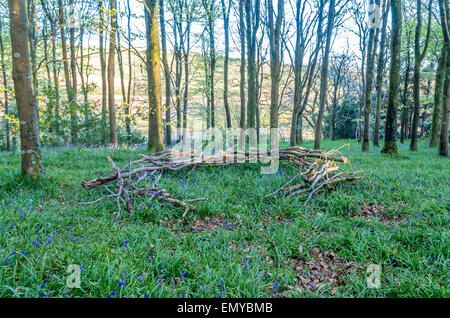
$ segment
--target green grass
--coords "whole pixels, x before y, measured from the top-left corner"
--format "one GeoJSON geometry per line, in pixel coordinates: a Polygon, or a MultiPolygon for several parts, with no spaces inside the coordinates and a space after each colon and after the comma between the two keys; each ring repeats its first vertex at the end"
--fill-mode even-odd
{"type": "MultiPolygon", "coordinates": [[[[42,150],[46,175],[36,180],[23,180],[20,176],[20,154],[0,153],[0,297],[176,297],[271,297],[275,295],[289,297],[449,297],[450,278],[449,271],[449,160],[438,156],[436,150],[419,143],[420,153],[409,152],[406,145],[399,145],[400,156],[381,155],[380,148],[371,148],[370,153],[361,153],[359,143],[350,141],[350,147],[342,150],[352,163],[346,169],[364,171],[364,178],[357,182],[338,185],[335,191],[320,193],[304,208],[304,198],[286,198],[264,199],[264,195],[279,188],[292,172],[283,163],[278,174],[263,176],[255,164],[215,168],[208,167],[165,174],[160,183],[179,198],[211,197],[210,201],[196,203],[198,209],[187,216],[184,225],[181,216],[183,209],[141,198],[135,201],[135,217],[129,217],[124,211],[118,223],[113,223],[117,207],[114,202],[105,201],[97,205],[74,207],[76,202],[93,200],[103,194],[102,190],[83,190],[80,182],[112,172],[105,156],[110,155],[118,164],[123,164],[145,152],[145,148],[130,149],[64,148],[42,150]],[[345,286],[338,286],[336,295],[330,294],[331,286],[325,285],[314,291],[298,289],[294,270],[288,259],[310,259],[309,251],[316,246],[322,251],[332,251],[342,258],[360,265],[377,264],[382,266],[381,289],[367,288],[365,271],[345,276],[345,286]],[[350,210],[375,201],[384,206],[386,215],[402,217],[402,222],[392,224],[376,219],[350,216],[350,210]],[[198,233],[180,230],[191,222],[209,216],[223,216],[229,222],[238,224],[232,232],[223,227],[198,233]],[[68,264],[81,265],[81,289],[70,289],[66,287],[68,264]],[[278,222],[276,216],[286,217],[286,222],[278,222]],[[172,222],[171,228],[163,225],[172,222]]],[[[328,149],[341,145],[344,141],[323,141],[323,147],[328,149]]]]}

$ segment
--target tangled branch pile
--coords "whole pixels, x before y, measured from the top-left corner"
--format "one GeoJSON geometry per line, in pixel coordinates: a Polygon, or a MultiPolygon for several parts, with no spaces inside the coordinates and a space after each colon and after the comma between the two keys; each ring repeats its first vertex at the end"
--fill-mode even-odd
{"type": "Polygon", "coordinates": [[[121,203],[125,204],[128,212],[133,214],[133,204],[130,197],[146,195],[160,201],[167,202],[185,208],[183,217],[191,210],[195,209],[193,202],[209,200],[206,198],[199,198],[188,200],[178,200],[167,191],[158,187],[158,181],[164,171],[177,171],[188,167],[207,166],[222,166],[248,162],[289,161],[295,164],[290,166],[299,171],[297,174],[276,191],[265,196],[268,197],[281,194],[290,196],[301,194],[309,194],[305,206],[315,193],[338,182],[346,180],[351,181],[360,178],[359,172],[345,172],[340,169],[336,162],[348,163],[347,158],[341,156],[337,149],[327,152],[299,147],[280,148],[276,151],[256,152],[225,152],[221,151],[211,155],[206,155],[202,152],[191,151],[183,152],[172,150],[156,153],[150,156],[140,154],[144,158],[128,163],[119,169],[110,157],[107,157],[115,172],[110,175],[81,183],[84,189],[92,189],[104,186],[109,194],[91,202],[83,202],[78,205],[86,205],[95,204],[106,199],[115,199],[119,209],[116,220],[120,217],[121,203]],[[107,185],[116,183],[114,191],[107,185]]]}

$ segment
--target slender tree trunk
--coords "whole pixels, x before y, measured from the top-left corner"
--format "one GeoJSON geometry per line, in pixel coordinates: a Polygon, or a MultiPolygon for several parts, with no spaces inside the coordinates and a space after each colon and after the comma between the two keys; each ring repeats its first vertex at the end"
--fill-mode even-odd
{"type": "Polygon", "coordinates": [[[160,70],[160,52],[158,26],[158,22],[157,15],[158,15],[157,0],[145,0],[145,17],[147,44],[147,69],[148,87],[149,109],[149,122],[148,147],[151,152],[155,152],[163,150],[162,115],[161,77],[160,70]]]}
{"type": "Polygon", "coordinates": [[[297,137],[299,113],[300,106],[301,102],[302,84],[302,71],[304,54],[303,37],[303,23],[301,7],[302,2],[298,0],[296,2],[296,13],[295,17],[296,25],[296,42],[295,46],[294,75],[294,103],[292,116],[291,120],[290,141],[290,146],[294,146],[298,143],[297,137]]]}
{"type": "Polygon", "coordinates": [[[111,20],[111,27],[109,43],[109,50],[107,71],[108,91],[109,122],[110,130],[109,137],[110,145],[115,146],[118,144],[117,133],[116,117],[115,110],[115,98],[114,93],[115,85],[114,87],[115,64],[116,38],[117,24],[116,1],[117,0],[110,0],[111,20]]]}
{"type": "Polygon", "coordinates": [[[19,114],[20,126],[21,149],[22,159],[21,168],[23,176],[37,177],[42,173],[43,169],[38,141],[37,130],[37,111],[33,99],[33,92],[28,37],[28,24],[26,7],[24,0],[9,0],[10,31],[13,62],[13,77],[16,101],[19,114]]]}
{"type": "Polygon", "coordinates": [[[230,10],[232,4],[230,0],[227,7],[224,0],[221,1],[222,7],[223,20],[224,28],[225,54],[224,59],[224,87],[223,92],[224,104],[226,119],[226,127],[231,129],[231,116],[228,98],[228,74],[229,52],[230,48],[229,41],[229,24],[230,10]]]}
{"type": "Polygon", "coordinates": [[[188,103],[189,81],[189,62],[190,40],[191,25],[190,18],[191,20],[190,13],[186,13],[186,20],[187,20],[185,32],[186,32],[186,41],[184,41],[185,45],[183,48],[184,68],[184,74],[185,72],[184,80],[183,103],[183,136],[186,136],[187,132],[187,123],[188,103]]]}
{"type": "Polygon", "coordinates": [[[207,13],[207,28],[209,36],[209,85],[210,93],[209,91],[210,103],[210,124],[213,129],[215,126],[215,76],[216,58],[215,45],[214,22],[214,1],[203,0],[203,4],[205,9],[207,13]]]}
{"type": "Polygon", "coordinates": [[[52,121],[52,131],[55,131],[58,135],[61,133],[60,126],[60,104],[61,104],[60,100],[59,77],[59,73],[57,64],[56,59],[56,28],[53,21],[51,26],[52,36],[52,57],[53,61],[52,65],[53,81],[55,100],[55,107],[54,118],[52,121]]]}
{"type": "MultiPolygon", "coordinates": [[[[122,103],[124,108],[125,120],[125,124],[127,136],[127,142],[130,143],[131,141],[131,131],[130,112],[129,105],[127,101],[127,96],[125,84],[124,66],[122,50],[120,42],[120,33],[117,33],[117,52],[119,68],[120,83],[121,87],[122,99],[122,103]]],[[[130,72],[129,76],[131,77],[132,75],[130,72]]]]}
{"type": "Polygon", "coordinates": [[[61,37],[61,42],[63,62],[65,80],[69,106],[71,127],[71,139],[72,143],[76,143],[77,135],[76,108],[73,91],[74,90],[72,82],[71,82],[69,66],[69,61],[67,51],[67,46],[65,29],[65,25],[64,8],[62,0],[58,0],[59,16],[59,21],[61,37]]]}
{"type": "MultiPolygon", "coordinates": [[[[76,59],[75,36],[75,28],[72,24],[69,28],[69,33],[70,55],[70,63],[72,79],[72,90],[71,117],[72,117],[71,121],[73,121],[72,126],[72,143],[76,143],[78,139],[78,117],[77,112],[78,114],[77,91],[77,68],[76,63],[77,63],[76,59]]],[[[74,11],[74,0],[69,0],[69,8],[74,11]]],[[[74,22],[70,20],[71,24],[74,22]]]]}
{"type": "Polygon", "coordinates": [[[332,33],[334,25],[335,4],[335,0],[330,0],[329,6],[327,31],[326,36],[326,43],[322,60],[321,81],[320,87],[319,106],[319,111],[315,128],[315,132],[314,149],[320,149],[321,136],[322,132],[322,122],[328,85],[328,67],[332,33]]]}
{"type": "MultiPolygon", "coordinates": [[[[248,67],[248,118],[249,128],[256,128],[256,102],[257,98],[256,85],[257,78],[256,77],[256,34],[259,27],[260,9],[260,0],[255,1],[245,0],[246,22],[247,45],[248,67]]],[[[256,136],[250,136],[251,140],[256,140],[256,136]]],[[[254,134],[252,130],[250,134],[254,134]]]]}
{"type": "Polygon", "coordinates": [[[171,137],[171,112],[170,108],[171,100],[171,87],[170,70],[167,55],[167,43],[165,25],[164,12],[165,14],[164,5],[164,0],[159,0],[160,19],[161,39],[161,50],[163,66],[165,82],[165,126],[166,144],[170,146],[172,142],[171,137]]]}
{"type": "Polygon", "coordinates": [[[9,114],[9,106],[8,81],[6,72],[6,68],[4,52],[3,33],[3,21],[4,20],[0,19],[0,42],[1,60],[2,74],[3,78],[4,94],[4,112],[5,118],[6,146],[6,150],[9,151],[11,150],[10,137],[10,131],[9,122],[6,118],[9,114]]]}
{"type": "MultiPolygon", "coordinates": [[[[374,49],[377,40],[375,34],[378,33],[373,26],[369,31],[369,36],[367,58],[366,82],[365,93],[364,123],[362,143],[362,152],[368,152],[370,147],[370,123],[371,103],[372,99],[373,77],[375,55],[376,49],[374,49]]],[[[380,5],[380,1],[376,0],[374,5],[378,6],[380,5]]],[[[370,0],[369,3],[373,4],[375,0],[370,0]]]]}
{"type": "Polygon", "coordinates": [[[127,86],[126,105],[126,109],[125,109],[127,117],[126,120],[126,125],[128,140],[130,143],[132,134],[131,129],[131,93],[133,74],[132,60],[131,56],[132,52],[131,53],[132,48],[131,39],[131,15],[130,0],[127,0],[127,21],[128,43],[128,82],[127,86]]]}
{"type": "Polygon", "coordinates": [[[438,145],[439,124],[441,107],[442,107],[442,100],[444,79],[445,75],[446,63],[448,54],[447,49],[443,44],[439,59],[435,82],[434,105],[433,109],[432,124],[431,130],[430,143],[429,142],[430,147],[434,147],[438,145]]]}
{"type": "Polygon", "coordinates": [[[379,53],[377,69],[376,88],[376,110],[373,142],[374,146],[379,146],[379,137],[380,121],[380,117],[382,101],[382,95],[381,97],[383,82],[383,78],[385,66],[385,53],[386,39],[387,19],[389,12],[389,5],[387,5],[388,0],[384,0],[383,5],[383,15],[382,24],[379,53]]]}
{"type": "Polygon", "coordinates": [[[403,91],[402,102],[403,108],[402,106],[401,128],[401,133],[400,131],[401,137],[400,142],[403,144],[408,135],[408,130],[407,126],[409,114],[409,105],[408,94],[410,74],[411,63],[410,42],[410,31],[407,34],[408,41],[407,39],[407,49],[406,47],[407,55],[407,59],[405,72],[404,77],[404,84],[403,91]]]}
{"type": "Polygon", "coordinates": [[[268,12],[270,53],[271,61],[270,65],[271,81],[270,116],[270,128],[278,128],[279,92],[279,86],[281,78],[281,34],[282,22],[284,18],[284,1],[278,1],[276,17],[276,22],[274,18],[273,0],[268,0],[268,12]]]}
{"type": "Polygon", "coordinates": [[[401,34],[402,26],[402,15],[401,0],[391,0],[391,12],[392,22],[391,41],[390,45],[391,49],[391,61],[389,75],[389,86],[387,110],[385,129],[385,136],[384,145],[381,151],[383,153],[396,154],[398,153],[398,149],[396,141],[397,127],[397,115],[399,91],[400,69],[401,34]]]}
{"type": "Polygon", "coordinates": [[[416,3],[417,17],[416,15],[417,23],[415,33],[415,43],[414,50],[415,54],[414,75],[413,96],[414,94],[414,108],[412,126],[412,130],[410,148],[411,151],[417,151],[418,149],[417,145],[418,139],[418,127],[420,112],[420,72],[421,64],[424,58],[427,51],[430,36],[431,24],[431,8],[432,0],[429,2],[427,36],[426,34],[425,44],[421,43],[420,39],[421,35],[422,23],[422,12],[421,10],[422,0],[417,0],[416,3]],[[423,51],[421,52],[420,50],[423,45],[423,51]]]}
{"type": "Polygon", "coordinates": [[[107,121],[107,107],[108,103],[107,90],[106,58],[105,55],[106,55],[104,47],[105,39],[104,35],[105,35],[104,25],[105,23],[104,13],[105,11],[104,0],[99,0],[99,15],[100,19],[99,34],[99,45],[100,65],[101,71],[102,93],[102,106],[101,121],[103,125],[102,130],[103,128],[102,135],[102,140],[104,144],[107,142],[107,138],[108,134],[107,129],[108,126],[107,121]]]}
{"type": "Polygon", "coordinates": [[[239,0],[239,28],[240,44],[241,48],[240,53],[240,119],[239,124],[240,130],[239,145],[239,149],[242,150],[245,144],[245,134],[244,134],[246,118],[245,105],[246,107],[245,88],[245,80],[246,76],[245,72],[246,66],[245,62],[246,50],[246,40],[244,12],[244,0],[239,0]]]}

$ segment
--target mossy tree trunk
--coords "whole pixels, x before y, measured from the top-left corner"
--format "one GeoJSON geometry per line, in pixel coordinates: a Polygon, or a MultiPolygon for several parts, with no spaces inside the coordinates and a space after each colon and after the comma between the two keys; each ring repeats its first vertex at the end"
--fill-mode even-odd
{"type": "Polygon", "coordinates": [[[442,47],[441,54],[439,58],[438,66],[436,74],[435,82],[434,105],[432,119],[432,124],[430,138],[430,144],[429,142],[430,147],[434,147],[438,145],[440,112],[441,112],[443,92],[443,88],[446,66],[447,57],[448,53],[447,54],[447,49],[444,44],[442,47]]]}
{"type": "Polygon", "coordinates": [[[407,57],[406,66],[403,83],[402,106],[401,126],[401,130],[400,135],[401,133],[400,141],[403,145],[405,139],[408,137],[408,131],[409,105],[409,82],[410,78],[411,60],[410,43],[411,45],[411,33],[409,30],[407,33],[407,49],[406,47],[407,57]]]}
{"type": "Polygon", "coordinates": [[[148,86],[149,112],[148,147],[151,152],[156,152],[164,149],[163,143],[162,120],[162,105],[161,82],[160,57],[160,51],[158,27],[158,20],[157,16],[158,12],[157,0],[145,0],[145,19],[147,43],[147,60],[146,62],[148,86]]]}
{"type": "Polygon", "coordinates": [[[441,121],[441,127],[439,145],[439,151],[438,149],[440,155],[448,157],[448,151],[449,135],[448,124],[450,108],[450,52],[450,36],[449,32],[450,28],[450,13],[448,1],[443,0],[439,0],[439,4],[441,21],[441,26],[443,31],[444,39],[444,44],[447,50],[446,67],[446,72],[444,84],[444,95],[442,104],[441,121]]]}
{"type": "Polygon", "coordinates": [[[381,151],[383,153],[394,154],[398,154],[397,139],[397,115],[399,92],[400,70],[401,33],[402,29],[402,13],[401,0],[391,0],[391,14],[392,22],[391,41],[390,45],[391,49],[391,61],[389,75],[389,86],[387,110],[385,129],[385,134],[384,145],[381,151]]]}

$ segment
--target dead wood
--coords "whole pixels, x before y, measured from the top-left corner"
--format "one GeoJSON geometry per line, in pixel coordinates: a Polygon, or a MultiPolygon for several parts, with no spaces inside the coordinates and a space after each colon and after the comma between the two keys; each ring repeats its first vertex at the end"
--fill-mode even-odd
{"type": "Polygon", "coordinates": [[[176,171],[191,167],[191,172],[198,166],[220,166],[240,164],[248,162],[267,162],[272,160],[289,161],[294,164],[292,168],[296,168],[299,172],[276,191],[265,196],[268,197],[281,194],[290,196],[307,193],[306,205],[315,193],[319,192],[325,186],[331,187],[335,183],[347,180],[351,181],[360,178],[359,172],[345,172],[335,163],[339,162],[347,164],[348,160],[335,149],[327,152],[299,147],[287,147],[273,151],[229,152],[220,151],[213,154],[208,154],[192,150],[184,152],[169,150],[153,154],[149,156],[141,154],[142,158],[128,163],[119,169],[111,158],[107,157],[114,171],[111,175],[90,180],[82,183],[83,188],[92,189],[104,186],[110,194],[104,196],[94,201],[79,203],[79,205],[86,205],[95,204],[106,199],[115,198],[119,209],[116,220],[119,218],[121,210],[121,202],[125,204],[128,212],[133,214],[133,205],[131,197],[146,196],[184,208],[183,218],[190,211],[195,209],[194,202],[209,200],[206,198],[197,198],[189,200],[179,200],[166,191],[157,186],[158,181],[164,171],[176,171]],[[107,184],[115,183],[115,191],[110,190],[107,184]],[[298,180],[296,184],[287,186],[295,180],[298,180]],[[149,181],[153,181],[151,185],[147,185],[149,181]]]}

